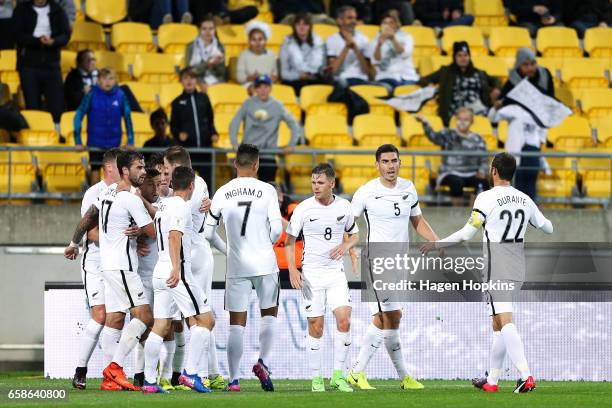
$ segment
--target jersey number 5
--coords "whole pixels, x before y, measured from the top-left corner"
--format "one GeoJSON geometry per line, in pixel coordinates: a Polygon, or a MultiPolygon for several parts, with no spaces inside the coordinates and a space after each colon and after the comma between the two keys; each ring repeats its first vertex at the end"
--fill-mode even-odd
{"type": "Polygon", "coordinates": [[[252,201],[241,201],[237,203],[238,207],[242,206],[246,207],[241,228],[241,236],[245,236],[248,219],[250,212],[252,201]]]}
{"type": "Polygon", "coordinates": [[[523,242],[523,238],[519,238],[522,231],[525,219],[525,214],[522,209],[518,209],[514,215],[514,219],[518,219],[520,216],[520,223],[515,235],[515,239],[507,239],[507,236],[511,228],[513,218],[511,212],[508,210],[501,211],[500,218],[502,220],[507,217],[507,222],[506,227],[504,233],[502,237],[502,242],[523,242]]]}

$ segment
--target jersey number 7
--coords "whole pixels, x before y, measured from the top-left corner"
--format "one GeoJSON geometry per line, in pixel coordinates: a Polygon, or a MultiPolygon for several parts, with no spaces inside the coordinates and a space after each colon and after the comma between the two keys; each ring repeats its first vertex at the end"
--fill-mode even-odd
{"type": "Polygon", "coordinates": [[[237,203],[238,207],[242,206],[246,207],[245,210],[244,216],[241,228],[241,236],[245,236],[248,219],[250,212],[252,201],[241,201],[237,203]]]}

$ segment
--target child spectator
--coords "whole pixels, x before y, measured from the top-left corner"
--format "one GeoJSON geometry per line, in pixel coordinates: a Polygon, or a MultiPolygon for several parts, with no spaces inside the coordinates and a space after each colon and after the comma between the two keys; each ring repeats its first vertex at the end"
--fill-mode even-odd
{"type": "Polygon", "coordinates": [[[251,83],[258,77],[262,75],[268,75],[274,83],[278,79],[277,64],[277,60],[275,54],[271,51],[266,49],[267,40],[270,38],[271,32],[269,25],[259,21],[253,21],[246,26],[246,32],[249,44],[249,48],[241,53],[238,59],[236,76],[239,83],[244,84],[250,87],[251,83]]]}

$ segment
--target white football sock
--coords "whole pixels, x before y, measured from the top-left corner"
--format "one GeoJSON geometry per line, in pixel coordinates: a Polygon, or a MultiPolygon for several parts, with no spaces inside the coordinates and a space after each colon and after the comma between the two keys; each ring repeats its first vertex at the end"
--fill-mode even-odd
{"type": "Polygon", "coordinates": [[[96,346],[99,337],[102,330],[104,326],[98,323],[94,320],[90,319],[82,334],[81,338],[79,340],[80,345],[79,350],[77,363],[77,367],[87,367],[90,358],[96,346]]]}
{"type": "Polygon", "coordinates": [[[307,339],[307,352],[308,364],[311,374],[312,378],[321,376],[321,355],[322,357],[321,348],[321,338],[315,338],[309,335],[307,339]]]}
{"type": "Polygon", "coordinates": [[[172,368],[173,372],[178,372],[178,373],[182,372],[183,365],[184,361],[185,349],[185,337],[184,330],[180,332],[175,332],[174,336],[175,338],[175,351],[173,360],[172,364],[172,368]]]}
{"type": "Polygon", "coordinates": [[[240,362],[243,352],[243,341],[244,327],[239,325],[230,325],[227,346],[228,362],[230,377],[230,382],[239,379],[240,367],[240,362]]]}
{"type": "Polygon", "coordinates": [[[348,332],[341,332],[336,330],[334,338],[334,361],[333,370],[341,370],[344,372],[346,368],[346,361],[351,341],[350,331],[348,332]]]}
{"type": "Polygon", "coordinates": [[[147,324],[136,318],[132,318],[129,323],[124,329],[113,357],[113,361],[121,367],[124,367],[126,357],[140,341],[140,338],[147,328],[147,324]]]}
{"type": "Polygon", "coordinates": [[[157,383],[157,368],[161,350],[164,342],[162,337],[153,332],[150,332],[145,344],[143,352],[145,363],[144,371],[145,375],[145,381],[151,384],[157,383]]]}
{"type": "Polygon", "coordinates": [[[185,370],[188,375],[193,375],[198,373],[199,364],[201,360],[205,360],[207,365],[208,348],[210,339],[210,332],[207,328],[199,326],[191,326],[190,333],[189,351],[185,366],[185,370]]]}
{"type": "Polygon", "coordinates": [[[503,337],[507,352],[512,362],[520,373],[522,380],[526,380],[531,375],[524,352],[524,348],[522,340],[514,323],[508,323],[501,330],[502,337],[503,337]]]}
{"type": "Polygon", "coordinates": [[[174,358],[176,347],[176,343],[174,339],[169,341],[164,341],[162,347],[162,351],[160,361],[160,377],[170,380],[172,376],[172,366],[174,358]]]}
{"type": "Polygon", "coordinates": [[[275,334],[276,322],[277,320],[275,316],[263,316],[261,320],[260,331],[259,335],[260,351],[259,358],[269,365],[269,357],[273,344],[275,334]]]}
{"type": "Polygon", "coordinates": [[[403,357],[403,354],[401,348],[401,343],[399,331],[398,329],[383,329],[383,335],[385,347],[390,358],[393,364],[400,379],[403,380],[408,374],[403,357]]]}
{"type": "MultiPolygon", "coordinates": [[[[134,369],[134,373],[142,373],[144,372],[145,362],[145,355],[144,346],[142,343],[138,343],[135,347],[134,349],[135,363],[134,369]]],[[[159,359],[159,355],[158,353],[158,357],[159,359]]]]}
{"type": "Polygon", "coordinates": [[[380,346],[383,341],[383,331],[371,323],[370,323],[364,336],[357,360],[353,366],[353,372],[364,372],[369,362],[380,346]]]}
{"type": "Polygon", "coordinates": [[[102,347],[103,353],[103,361],[104,367],[108,366],[112,360],[118,345],[121,335],[122,331],[120,330],[105,326],[102,331],[100,337],[100,342],[102,347]]]}
{"type": "Polygon", "coordinates": [[[215,334],[211,331],[210,336],[210,341],[208,355],[208,375],[212,377],[216,377],[220,373],[217,353],[216,344],[215,334]]]}
{"type": "Polygon", "coordinates": [[[493,340],[490,353],[490,367],[487,378],[487,382],[491,385],[495,385],[497,384],[502,371],[502,365],[505,358],[506,352],[506,347],[502,335],[500,331],[493,331],[493,340]]]}

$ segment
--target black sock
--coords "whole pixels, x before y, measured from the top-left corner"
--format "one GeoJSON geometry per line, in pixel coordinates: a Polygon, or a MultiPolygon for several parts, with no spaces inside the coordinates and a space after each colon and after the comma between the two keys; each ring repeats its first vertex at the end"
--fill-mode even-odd
{"type": "Polygon", "coordinates": [[[176,386],[179,385],[179,381],[178,380],[181,374],[180,372],[173,372],[171,380],[171,384],[172,386],[176,386]]]}
{"type": "Polygon", "coordinates": [[[140,373],[135,373],[134,376],[134,385],[141,386],[144,384],[144,373],[142,372],[140,373]]]}
{"type": "Polygon", "coordinates": [[[75,372],[78,376],[82,376],[82,377],[86,376],[87,372],[87,367],[77,367],[75,372]]]}

